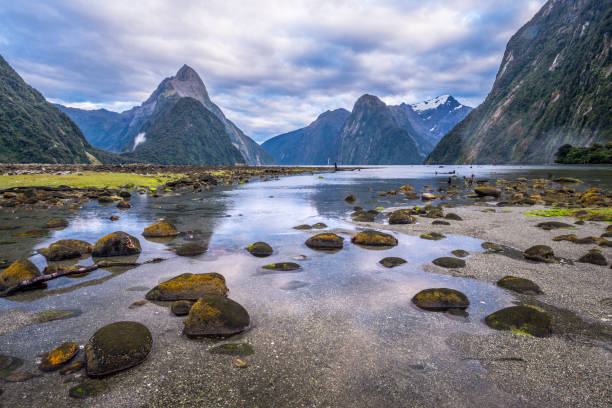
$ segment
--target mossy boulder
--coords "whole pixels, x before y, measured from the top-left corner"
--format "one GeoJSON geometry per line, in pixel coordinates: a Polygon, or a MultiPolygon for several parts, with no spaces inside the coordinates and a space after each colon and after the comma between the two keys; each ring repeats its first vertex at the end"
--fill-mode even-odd
{"type": "Polygon", "coordinates": [[[480,197],[500,197],[501,195],[501,190],[495,187],[491,186],[478,186],[474,188],[474,190],[475,194],[480,197]]]}
{"type": "Polygon", "coordinates": [[[356,196],[352,194],[349,194],[345,196],[344,200],[348,203],[352,203],[356,201],[356,196]]]}
{"type": "Polygon", "coordinates": [[[53,220],[49,220],[46,224],[45,227],[51,229],[60,229],[68,227],[69,223],[66,219],[51,219],[53,220]]]}
{"type": "Polygon", "coordinates": [[[207,337],[227,337],[244,331],[248,329],[250,325],[250,318],[247,312],[241,305],[234,301],[223,296],[212,295],[208,295],[200,298],[192,307],[187,318],[184,322],[183,334],[190,338],[207,337]]]}
{"type": "Polygon", "coordinates": [[[152,345],[152,337],[148,328],[140,323],[128,321],[120,321],[105,326],[96,331],[85,346],[85,353],[87,365],[87,374],[92,377],[104,376],[112,373],[130,368],[141,363],[145,360],[151,349],[152,345]]]}
{"type": "Polygon", "coordinates": [[[402,258],[398,257],[387,257],[380,260],[379,263],[384,266],[388,268],[392,268],[399,265],[406,263],[407,261],[402,258]]]}
{"type": "Polygon", "coordinates": [[[548,221],[546,222],[542,222],[537,224],[536,226],[544,230],[561,229],[573,228],[573,226],[569,224],[563,222],[553,221],[548,221]]]}
{"type": "Polygon", "coordinates": [[[193,242],[188,242],[176,248],[176,254],[180,256],[197,256],[202,254],[207,251],[207,247],[201,244],[193,242]]]}
{"type": "Polygon", "coordinates": [[[588,263],[596,265],[607,266],[607,261],[604,255],[597,249],[592,249],[586,254],[579,258],[577,261],[583,263],[588,263]]]}
{"type": "Polygon", "coordinates": [[[574,242],[578,240],[578,237],[574,234],[567,234],[558,236],[552,238],[553,241],[565,241],[574,242]]]}
{"type": "Polygon", "coordinates": [[[251,355],[255,353],[254,349],[250,344],[246,343],[227,343],[211,347],[209,350],[212,354],[218,354],[236,356],[241,356],[243,357],[251,355]]]}
{"type": "Polygon", "coordinates": [[[312,226],[307,224],[301,224],[294,227],[292,228],[299,230],[308,230],[312,229],[312,226]]]}
{"type": "Polygon", "coordinates": [[[416,222],[416,218],[412,215],[414,210],[408,209],[399,209],[401,210],[396,210],[391,213],[389,219],[389,224],[412,224],[416,222]]]}
{"type": "Polygon", "coordinates": [[[77,355],[79,351],[79,347],[77,343],[71,342],[66,342],[56,347],[46,354],[39,365],[39,369],[43,371],[51,371],[59,369],[77,355]]]}
{"type": "Polygon", "coordinates": [[[101,257],[124,256],[138,254],[141,252],[141,248],[139,240],[135,237],[122,231],[117,231],[100,238],[93,247],[92,256],[97,257],[101,257]]]}
{"type": "Polygon", "coordinates": [[[268,244],[264,242],[256,242],[251,244],[246,248],[248,252],[257,257],[266,257],[272,255],[273,251],[272,247],[268,244]]]}
{"type": "Polygon", "coordinates": [[[49,261],[59,261],[61,260],[78,258],[82,256],[90,254],[93,250],[93,246],[85,241],[72,239],[66,239],[64,240],[60,240],[52,244],[48,247],[39,249],[38,252],[42,255],[49,261]]]}
{"type": "Polygon", "coordinates": [[[418,293],[412,298],[412,302],[418,307],[425,310],[434,311],[446,311],[452,309],[466,309],[470,303],[466,295],[459,291],[447,288],[432,288],[430,289],[426,289],[418,293]]]}
{"type": "Polygon", "coordinates": [[[102,196],[98,197],[98,202],[101,204],[110,204],[114,203],[115,199],[111,196],[102,196]]]}
{"type": "Polygon", "coordinates": [[[179,232],[174,225],[167,221],[163,220],[151,225],[145,228],[142,234],[145,237],[157,238],[164,237],[169,237],[178,236],[179,232]]]}
{"type": "Polygon", "coordinates": [[[0,273],[0,291],[3,291],[16,285],[25,280],[31,279],[41,275],[41,273],[37,267],[33,263],[26,259],[20,259],[13,262],[10,266],[0,273]]]}
{"type": "Polygon", "coordinates": [[[333,233],[321,233],[313,236],[307,239],[305,243],[308,247],[312,249],[327,250],[337,250],[343,248],[343,238],[333,233]]]}
{"type": "Polygon", "coordinates": [[[351,217],[353,221],[358,222],[374,222],[378,213],[377,211],[373,212],[371,211],[367,211],[359,210],[352,213],[351,212],[351,217]]]}
{"type": "Polygon", "coordinates": [[[440,240],[446,238],[446,236],[440,233],[434,232],[430,232],[428,233],[424,233],[420,235],[421,240],[422,239],[431,240],[440,240]]]}
{"type": "Polygon", "coordinates": [[[275,263],[266,265],[262,267],[264,269],[270,271],[288,272],[293,271],[299,270],[301,268],[299,264],[292,262],[282,262],[278,263],[275,263]]]}
{"type": "Polygon", "coordinates": [[[481,244],[481,246],[482,248],[490,252],[501,252],[503,251],[503,247],[499,244],[498,244],[491,242],[485,242],[481,244]]]}
{"type": "Polygon", "coordinates": [[[542,245],[535,245],[525,250],[523,254],[525,258],[537,262],[553,263],[557,262],[555,261],[553,249],[548,246],[542,245]]]}
{"type": "Polygon", "coordinates": [[[427,218],[443,218],[444,216],[443,212],[441,209],[434,207],[435,208],[430,208],[423,216],[427,218]]]}
{"type": "Polygon", "coordinates": [[[188,314],[191,308],[194,303],[193,301],[185,300],[177,300],[172,303],[171,307],[171,311],[174,315],[179,316],[183,316],[188,314]]]}
{"type": "Polygon", "coordinates": [[[444,217],[445,219],[457,221],[461,221],[464,219],[458,215],[454,213],[447,213],[444,217]]]}
{"type": "Polygon", "coordinates": [[[119,209],[126,210],[131,208],[132,206],[130,202],[122,200],[117,203],[117,208],[119,209]]]}
{"type": "Polygon", "coordinates": [[[398,242],[397,238],[389,234],[373,230],[365,230],[367,231],[362,231],[356,234],[351,240],[353,244],[365,246],[384,247],[389,247],[396,246],[398,242]]]}
{"type": "Polygon", "coordinates": [[[461,249],[456,249],[458,250],[453,250],[451,253],[457,257],[461,258],[465,257],[469,255],[469,252],[461,249]]]}
{"type": "Polygon", "coordinates": [[[518,277],[510,276],[505,276],[497,281],[497,286],[501,287],[505,289],[511,290],[517,293],[535,295],[543,293],[537,284],[530,280],[518,277]]]}
{"type": "Polygon", "coordinates": [[[450,257],[439,257],[441,258],[437,258],[432,261],[433,264],[441,267],[449,269],[458,268],[462,268],[466,266],[466,262],[463,260],[458,258],[450,257]]]}
{"type": "Polygon", "coordinates": [[[536,307],[524,305],[514,306],[502,309],[491,314],[485,318],[485,323],[490,327],[496,330],[506,330],[521,334],[526,334],[538,337],[546,337],[551,334],[552,326],[552,317],[546,312],[536,307]]]}
{"type": "Polygon", "coordinates": [[[146,300],[159,301],[190,300],[196,300],[201,297],[207,295],[217,295],[224,296],[228,291],[224,277],[217,273],[205,273],[199,274],[185,273],[159,284],[148,292],[145,296],[146,300]]]}
{"type": "Polygon", "coordinates": [[[314,229],[323,229],[327,228],[327,225],[325,223],[319,222],[312,225],[313,230],[314,229]]]}

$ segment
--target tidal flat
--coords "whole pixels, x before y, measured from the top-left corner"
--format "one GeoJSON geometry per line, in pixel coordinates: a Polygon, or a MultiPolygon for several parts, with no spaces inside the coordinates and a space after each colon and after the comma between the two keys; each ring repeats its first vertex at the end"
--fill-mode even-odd
{"type": "MultiPolygon", "coordinates": [[[[0,407],[84,406],[111,407],[206,406],[230,407],[317,406],[522,407],[526,406],[603,407],[611,403],[612,305],[608,232],[612,171],[611,167],[427,166],[391,166],[334,171],[328,168],[230,168],[187,171],[183,169],[129,170],[135,174],[162,181],[73,186],[54,197],[56,190],[7,188],[0,216],[3,267],[26,258],[41,272],[102,264],[88,273],[64,276],[46,281],[47,287],[13,292],[0,300],[0,407]],[[192,294],[175,307],[171,301],[151,300],[151,289],[181,274],[220,273],[227,297],[244,308],[251,320],[233,336],[192,338],[184,334],[186,316],[175,316],[178,307],[193,308],[192,294]],[[64,368],[91,357],[87,347],[100,329],[121,321],[140,323],[151,335],[137,364],[100,376],[89,367],[64,368]],[[139,240],[140,253],[102,258],[85,254],[51,262],[38,251],[62,240],[80,240],[91,244],[119,230],[139,240]],[[528,333],[536,319],[498,330],[489,327],[496,312],[523,304],[545,323],[543,338],[528,333]],[[446,303],[438,309],[411,300],[421,291],[444,287],[463,294],[470,303],[446,303]],[[55,371],[42,371],[38,366],[52,349],[69,342],[81,349],[55,371]],[[306,240],[319,234],[338,236],[342,246],[322,251],[306,245],[306,240]],[[144,229],[165,220],[177,231],[151,237],[144,229]],[[352,238],[367,229],[380,232],[386,245],[372,245],[375,233],[353,243],[352,238]],[[538,289],[528,285],[500,286],[499,280],[507,276],[531,281],[538,289]],[[180,250],[191,243],[205,250],[192,256],[179,256],[180,250]],[[551,251],[534,251],[536,262],[525,257],[527,249],[540,244],[551,251]],[[67,220],[63,227],[47,228],[49,220],[67,220]],[[126,201],[131,205],[120,209],[116,204],[126,201]]],[[[83,170],[53,168],[72,175],[83,170]]],[[[140,333],[140,326],[121,328],[140,333]]]]}

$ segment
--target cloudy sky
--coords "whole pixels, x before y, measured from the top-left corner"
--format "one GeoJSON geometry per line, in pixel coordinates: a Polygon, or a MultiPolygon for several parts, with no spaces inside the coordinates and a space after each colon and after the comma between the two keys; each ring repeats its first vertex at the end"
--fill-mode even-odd
{"type": "Polygon", "coordinates": [[[362,93],[376,94],[387,103],[414,102],[449,93],[468,105],[475,106],[485,98],[492,85],[507,42],[513,33],[537,12],[545,0],[480,0],[318,1],[225,0],[189,1],[154,0],[146,1],[107,0],[20,1],[3,1],[0,10],[0,53],[26,80],[51,100],[72,106],[122,111],[145,100],[163,78],[172,75],[185,63],[195,68],[206,84],[212,98],[239,127],[260,142],[270,137],[309,124],[320,112],[341,107],[349,109],[362,93]]]}

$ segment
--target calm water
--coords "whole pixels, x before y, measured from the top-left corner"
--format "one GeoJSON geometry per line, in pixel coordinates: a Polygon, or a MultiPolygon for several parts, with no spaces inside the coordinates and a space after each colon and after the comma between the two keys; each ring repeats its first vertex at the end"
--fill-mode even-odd
{"type": "MultiPolygon", "coordinates": [[[[612,188],[612,168],[475,166],[391,166],[356,171],[287,177],[271,182],[255,182],[232,188],[221,188],[200,194],[154,198],[133,194],[131,210],[125,211],[91,202],[78,211],[4,211],[0,213],[1,226],[20,226],[18,230],[0,231],[3,257],[11,260],[26,255],[42,269],[46,264],[44,257],[34,254],[36,248],[45,247],[58,239],[75,238],[93,243],[100,237],[114,231],[122,230],[138,237],[143,248],[140,261],[156,257],[167,257],[168,261],[134,268],[101,269],[81,278],[65,277],[50,281],[48,289],[21,293],[0,300],[0,312],[18,308],[32,312],[54,309],[77,309],[83,313],[74,318],[26,327],[0,337],[0,354],[11,354],[32,362],[36,354],[67,340],[85,343],[95,330],[105,324],[120,320],[138,320],[150,327],[155,339],[172,336],[170,341],[193,344],[180,336],[181,321],[162,306],[152,305],[137,309],[127,308],[159,282],[184,272],[218,272],[226,276],[230,297],[242,303],[251,313],[253,328],[246,338],[257,346],[272,331],[287,330],[296,342],[311,342],[305,329],[302,333],[298,325],[293,333],[280,323],[285,316],[320,314],[323,323],[329,316],[342,316],[344,326],[360,327],[379,334],[383,332],[386,345],[406,349],[406,326],[423,328],[422,342],[445,331],[487,332],[482,320],[488,314],[513,302],[512,296],[492,285],[474,280],[424,273],[420,266],[440,256],[449,256],[452,250],[482,251],[479,239],[452,235],[440,241],[428,241],[398,233],[399,246],[382,251],[367,250],[350,244],[350,237],[355,228],[348,220],[354,204],[366,209],[417,204],[403,196],[379,197],[378,193],[410,183],[419,191],[426,185],[447,185],[448,174],[434,174],[456,170],[459,184],[463,175],[491,179],[524,177],[571,176],[584,180],[582,187],[593,185],[612,188]],[[419,291],[429,287],[451,287],[462,291],[470,298],[469,319],[458,321],[444,315],[420,311],[410,304],[410,299],[419,291]],[[333,254],[312,251],[303,244],[311,233],[292,229],[296,224],[323,222],[345,238],[345,249],[333,254]],[[191,231],[188,235],[169,241],[149,241],[140,234],[147,225],[164,218],[173,221],[180,231],[191,231]],[[39,228],[49,219],[58,216],[67,217],[70,227],[41,237],[12,237],[17,233],[39,228]],[[207,242],[209,247],[205,254],[191,258],[178,257],[169,249],[187,240],[207,242]],[[281,261],[296,261],[303,269],[294,273],[262,274],[260,266],[281,261]],[[275,249],[274,255],[264,259],[252,257],[243,249],[254,241],[266,241],[275,249]],[[387,256],[400,256],[409,262],[392,269],[383,268],[377,261],[387,256]],[[349,193],[357,194],[359,201],[350,206],[342,200],[349,193]],[[120,221],[109,221],[110,215],[120,215],[120,221]]],[[[150,358],[165,359],[165,352],[159,351],[150,358]]],[[[78,262],[83,265],[93,263],[90,258],[78,262]]],[[[42,380],[42,387],[53,385],[42,380]]]]}

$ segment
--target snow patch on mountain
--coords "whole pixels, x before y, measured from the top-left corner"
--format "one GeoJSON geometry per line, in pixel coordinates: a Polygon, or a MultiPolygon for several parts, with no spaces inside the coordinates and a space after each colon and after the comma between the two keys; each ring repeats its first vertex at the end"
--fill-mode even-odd
{"type": "Polygon", "coordinates": [[[418,103],[410,105],[414,111],[418,112],[422,112],[428,110],[435,109],[439,106],[444,104],[449,100],[450,95],[446,94],[447,95],[442,95],[435,98],[418,103]]]}

